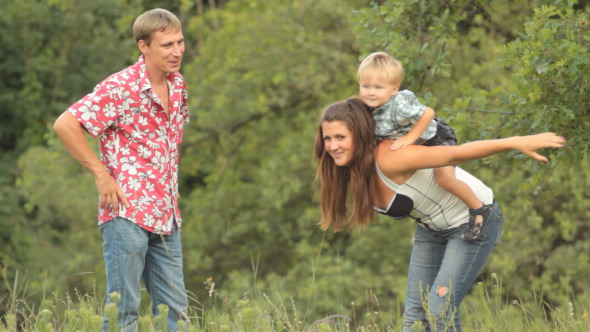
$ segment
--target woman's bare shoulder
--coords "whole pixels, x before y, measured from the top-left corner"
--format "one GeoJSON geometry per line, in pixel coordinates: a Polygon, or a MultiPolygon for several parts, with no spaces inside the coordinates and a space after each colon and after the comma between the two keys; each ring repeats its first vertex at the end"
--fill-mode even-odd
{"type": "Polygon", "coordinates": [[[409,159],[413,159],[417,152],[416,148],[420,146],[411,145],[399,150],[391,150],[392,140],[382,140],[377,147],[376,156],[377,163],[382,172],[383,172],[387,175],[408,170],[408,166],[412,164],[408,162],[409,159]]]}
{"type": "Polygon", "coordinates": [[[376,154],[376,158],[378,165],[382,172],[389,176],[394,176],[400,173],[411,172],[420,169],[436,167],[440,166],[438,160],[442,158],[437,156],[443,152],[443,150],[436,147],[430,147],[419,145],[410,145],[398,150],[394,151],[390,149],[392,142],[383,140],[378,146],[376,154]]]}

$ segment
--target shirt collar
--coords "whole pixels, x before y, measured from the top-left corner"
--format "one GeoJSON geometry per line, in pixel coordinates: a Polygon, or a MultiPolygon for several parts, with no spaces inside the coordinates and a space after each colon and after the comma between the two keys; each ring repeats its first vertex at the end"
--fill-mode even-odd
{"type": "Polygon", "coordinates": [[[137,66],[137,70],[139,75],[139,91],[144,92],[152,89],[151,84],[149,80],[149,75],[148,75],[144,56],[142,55],[144,54],[140,55],[135,65],[137,66]]]}
{"type": "Polygon", "coordinates": [[[372,112],[377,113],[382,112],[388,109],[394,99],[396,98],[397,94],[391,96],[390,97],[386,103],[378,107],[373,108],[372,111],[372,112]]]}
{"type": "MultiPolygon", "coordinates": [[[[135,65],[138,67],[137,69],[139,76],[139,90],[142,92],[152,89],[148,74],[144,56],[142,53],[139,57],[135,65]]],[[[174,86],[174,79],[175,75],[173,73],[169,73],[166,77],[166,81],[167,81],[169,86],[174,86]]]]}

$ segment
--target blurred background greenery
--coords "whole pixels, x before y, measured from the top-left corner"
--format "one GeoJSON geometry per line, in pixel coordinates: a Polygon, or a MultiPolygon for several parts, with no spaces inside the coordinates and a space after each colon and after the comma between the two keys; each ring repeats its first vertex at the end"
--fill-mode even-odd
{"type": "Polygon", "coordinates": [[[364,232],[323,233],[317,225],[319,217],[312,145],[320,111],[326,104],[357,94],[356,67],[366,54],[385,49],[404,63],[406,73],[402,87],[411,90],[456,129],[460,142],[555,130],[568,139],[567,149],[542,152],[551,158],[548,164],[537,164],[513,152],[462,165],[493,188],[507,218],[503,240],[490,259],[480,280],[488,284],[492,271],[502,278],[502,290],[509,299],[538,293],[546,304],[565,303],[588,291],[590,264],[590,169],[588,165],[590,114],[590,1],[540,0],[384,0],[380,1],[342,0],[194,0],[0,0],[0,210],[0,307],[16,296],[33,302],[51,294],[103,292],[105,282],[100,234],[96,225],[97,196],[92,176],[69,156],[50,127],[57,116],[107,76],[135,62],[139,54],[130,29],[135,17],[147,9],[163,7],[177,14],[183,23],[187,46],[182,71],[189,89],[191,122],[185,129],[180,166],[181,202],[186,283],[195,305],[208,298],[207,278],[226,293],[239,299],[253,282],[259,290],[277,290],[317,316],[346,312],[354,302],[357,316],[370,307],[368,290],[378,299],[382,310],[398,313],[403,303],[413,221],[381,218],[364,232]]]}

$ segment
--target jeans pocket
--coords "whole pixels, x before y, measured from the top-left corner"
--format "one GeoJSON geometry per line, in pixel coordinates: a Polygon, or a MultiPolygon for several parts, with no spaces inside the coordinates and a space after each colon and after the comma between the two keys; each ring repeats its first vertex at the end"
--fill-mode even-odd
{"type": "Polygon", "coordinates": [[[505,218],[503,214],[499,213],[496,217],[497,219],[496,238],[494,244],[497,245],[501,242],[503,228],[505,220],[505,218]]]}

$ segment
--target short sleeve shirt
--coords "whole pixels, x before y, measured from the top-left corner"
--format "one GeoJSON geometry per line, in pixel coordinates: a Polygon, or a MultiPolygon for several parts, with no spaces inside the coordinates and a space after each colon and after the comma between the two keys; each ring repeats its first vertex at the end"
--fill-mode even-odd
{"type": "Polygon", "coordinates": [[[143,56],[141,56],[135,64],[109,77],[95,87],[94,91],[72,105],[68,110],[76,117],[91,136],[99,138],[100,159],[109,173],[118,184],[132,206],[128,208],[121,204],[117,215],[113,214],[111,209],[98,209],[98,225],[104,224],[116,217],[123,217],[137,224],[148,231],[159,234],[170,234],[175,219],[179,228],[182,222],[178,206],[178,175],[179,145],[182,141],[183,127],[189,120],[186,85],[181,73],[170,73],[167,77],[169,96],[169,116],[167,115],[160,99],[152,90],[143,56]]]}
{"type": "MultiPolygon", "coordinates": [[[[410,90],[401,90],[395,95],[391,96],[389,100],[383,105],[374,109],[372,113],[376,123],[375,130],[375,134],[378,139],[396,139],[407,134],[424,113],[426,108],[415,96],[410,90]]],[[[436,134],[437,126],[436,121],[433,120],[425,131],[421,134],[419,144],[431,138],[436,134]]]]}

